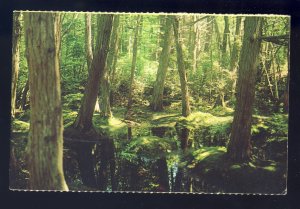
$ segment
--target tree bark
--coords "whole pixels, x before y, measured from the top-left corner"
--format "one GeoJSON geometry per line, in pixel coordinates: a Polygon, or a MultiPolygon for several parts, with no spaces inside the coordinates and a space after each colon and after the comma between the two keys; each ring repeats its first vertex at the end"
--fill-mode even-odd
{"type": "MultiPolygon", "coordinates": [[[[96,48],[91,65],[91,68],[88,76],[88,80],[85,89],[84,95],[81,102],[81,106],[79,112],[75,121],[72,128],[76,130],[82,138],[98,138],[98,135],[96,131],[93,126],[92,120],[95,106],[100,85],[100,79],[103,74],[105,70],[105,65],[107,57],[109,45],[110,38],[112,27],[113,15],[108,15],[99,15],[97,18],[98,33],[96,41],[96,48]]],[[[81,170],[80,170],[83,183],[88,186],[92,187],[96,187],[96,182],[94,168],[91,164],[93,159],[92,150],[93,146],[87,146],[78,147],[79,150],[78,155],[78,163],[81,170]]]]}
{"type": "Polygon", "coordinates": [[[187,77],[183,59],[183,54],[182,45],[181,41],[179,37],[179,22],[178,17],[174,16],[173,17],[173,26],[175,39],[177,55],[177,62],[178,70],[180,78],[181,89],[182,99],[182,115],[185,117],[187,117],[190,113],[189,94],[188,92],[187,77]]]}
{"type": "MultiPolygon", "coordinates": [[[[91,18],[91,14],[87,14],[89,13],[85,14],[85,44],[86,56],[88,72],[90,72],[92,60],[93,60],[93,53],[92,36],[92,31],[91,18]]],[[[95,107],[95,112],[100,112],[99,99],[97,96],[95,107]]]]}
{"type": "Polygon", "coordinates": [[[236,24],[234,40],[231,56],[230,63],[230,71],[234,71],[237,67],[237,63],[239,55],[239,51],[241,46],[240,42],[240,38],[241,30],[240,31],[241,23],[241,17],[237,16],[239,17],[236,17],[236,24]]]}
{"type": "Polygon", "coordinates": [[[229,27],[229,23],[228,16],[224,16],[225,27],[224,30],[222,46],[222,61],[221,61],[223,69],[224,68],[226,68],[226,59],[227,45],[229,41],[229,34],[230,32],[229,27]]]}
{"type": "Polygon", "coordinates": [[[92,36],[91,19],[91,14],[87,13],[86,15],[85,13],[85,38],[86,42],[85,47],[86,53],[86,57],[88,69],[88,71],[90,71],[91,65],[93,58],[92,41],[92,36]]]}
{"type": "Polygon", "coordinates": [[[110,37],[112,26],[113,15],[103,15],[98,18],[97,23],[99,27],[99,33],[97,37],[96,49],[91,66],[91,68],[85,90],[80,109],[77,117],[73,126],[75,129],[79,130],[84,133],[85,132],[90,132],[93,128],[92,119],[96,102],[98,91],[100,85],[99,81],[102,73],[103,73],[105,66],[109,44],[110,37]]]}
{"type": "Polygon", "coordinates": [[[168,15],[164,18],[166,19],[164,29],[164,35],[163,40],[164,40],[162,52],[160,56],[160,60],[157,73],[156,80],[153,92],[153,95],[151,105],[152,110],[157,111],[161,111],[163,108],[163,97],[164,85],[166,77],[168,66],[170,54],[171,44],[171,38],[172,32],[171,34],[172,21],[168,15]]]}
{"type": "Polygon", "coordinates": [[[22,30],[20,21],[21,13],[19,12],[14,12],[13,15],[13,30],[12,41],[13,39],[12,46],[12,76],[11,103],[11,115],[13,119],[15,116],[16,95],[17,84],[19,70],[20,54],[20,44],[21,30],[22,30]]]}
{"type": "Polygon", "coordinates": [[[24,87],[22,94],[21,102],[21,106],[22,110],[25,110],[26,108],[27,96],[29,89],[29,79],[28,77],[24,87]]]}
{"type": "Polygon", "coordinates": [[[107,66],[109,70],[109,72],[111,76],[111,81],[112,83],[115,75],[115,71],[116,63],[119,47],[119,31],[120,17],[121,16],[117,15],[114,17],[113,26],[112,35],[110,43],[110,49],[107,60],[107,66]]]}
{"type": "Polygon", "coordinates": [[[142,22],[142,17],[140,14],[137,18],[137,22],[134,35],[133,51],[132,62],[131,68],[130,85],[128,99],[128,110],[131,109],[133,101],[132,97],[133,91],[134,78],[134,74],[136,69],[137,51],[138,39],[140,29],[139,31],[139,29],[142,22]]]}
{"type": "Polygon", "coordinates": [[[215,17],[208,16],[206,20],[207,24],[206,28],[207,32],[205,37],[205,41],[204,50],[205,52],[209,52],[209,51],[211,47],[212,32],[213,30],[213,18],[215,17]]]}
{"type": "Polygon", "coordinates": [[[60,77],[59,66],[59,54],[58,47],[60,39],[59,33],[59,14],[53,13],[46,13],[24,12],[24,22],[26,34],[27,50],[27,58],[29,69],[30,104],[31,106],[30,121],[29,139],[28,146],[28,161],[30,177],[29,179],[30,185],[30,189],[43,190],[68,190],[64,177],[63,170],[63,126],[61,102],[60,77]]]}
{"type": "Polygon", "coordinates": [[[261,34],[261,26],[262,18],[258,17],[246,17],[244,27],[245,34],[244,35],[240,58],[239,63],[239,68],[237,86],[237,100],[231,132],[230,141],[228,147],[228,153],[230,158],[234,161],[246,161],[250,159],[251,155],[251,146],[250,142],[251,136],[251,127],[252,113],[253,105],[255,97],[255,85],[257,69],[258,57],[260,49],[261,42],[258,38],[261,34]]]}
{"type": "Polygon", "coordinates": [[[235,32],[234,41],[230,57],[230,65],[229,67],[230,71],[234,72],[232,80],[232,89],[231,98],[233,99],[235,95],[236,83],[236,79],[235,74],[237,70],[237,64],[239,57],[239,53],[241,45],[240,34],[241,36],[241,31],[240,27],[241,27],[242,18],[238,16],[237,18],[236,16],[236,25],[235,32]]]}

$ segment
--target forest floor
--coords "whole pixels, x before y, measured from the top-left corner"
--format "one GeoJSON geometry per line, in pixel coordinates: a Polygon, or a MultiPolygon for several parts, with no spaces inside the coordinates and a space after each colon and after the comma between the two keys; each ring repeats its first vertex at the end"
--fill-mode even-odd
{"type": "MultiPolygon", "coordinates": [[[[126,160],[134,163],[139,162],[139,166],[153,174],[141,176],[143,182],[154,181],[154,174],[148,164],[164,157],[167,161],[169,176],[174,179],[179,168],[183,167],[186,182],[193,179],[193,190],[185,188],[181,191],[208,192],[238,192],[281,193],[285,191],[286,175],[287,114],[276,114],[269,116],[254,115],[253,119],[252,134],[253,158],[251,162],[243,163],[230,162],[226,157],[226,149],[229,139],[231,124],[233,117],[233,109],[220,107],[203,109],[203,111],[194,110],[192,114],[186,118],[182,117],[178,108],[181,104],[173,104],[161,112],[151,112],[149,107],[141,106],[133,108],[130,121],[123,118],[127,109],[120,107],[113,108],[113,117],[106,122],[101,119],[99,113],[95,113],[93,119],[94,125],[99,132],[114,140],[114,145],[116,149],[116,155],[119,161],[126,160]],[[129,128],[132,134],[128,140],[129,128]]],[[[25,164],[25,150],[29,128],[29,112],[23,112],[12,122],[12,147],[14,151],[14,162],[19,171],[11,176],[14,180],[10,186],[20,188],[26,187],[26,181],[28,174],[25,164]]],[[[70,110],[63,110],[64,126],[67,127],[75,121],[78,112],[70,110]]],[[[156,191],[155,186],[151,186],[141,183],[140,191],[156,191]]],[[[87,188],[81,185],[69,182],[74,190],[87,188]]]]}

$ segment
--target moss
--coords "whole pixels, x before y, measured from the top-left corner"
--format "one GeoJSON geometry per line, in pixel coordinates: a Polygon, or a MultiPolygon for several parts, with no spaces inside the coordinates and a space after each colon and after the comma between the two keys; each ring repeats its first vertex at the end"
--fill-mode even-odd
{"type": "Polygon", "coordinates": [[[77,110],[75,111],[79,110],[81,104],[81,100],[83,96],[83,94],[81,93],[76,93],[74,94],[69,94],[65,96],[62,97],[63,108],[64,107],[66,109],[77,110]]]}
{"type": "Polygon", "coordinates": [[[288,137],[272,137],[274,138],[269,138],[267,141],[267,143],[287,143],[288,139],[288,137]]]}
{"type": "Polygon", "coordinates": [[[234,109],[227,107],[218,106],[212,109],[208,110],[208,112],[215,116],[229,116],[233,115],[234,111],[234,109]]]}
{"type": "Polygon", "coordinates": [[[124,138],[127,134],[127,125],[124,121],[119,118],[115,117],[107,118],[100,118],[102,117],[98,114],[100,113],[96,113],[93,118],[93,122],[95,126],[95,128],[99,130],[101,134],[112,138],[124,138]]]}
{"type": "Polygon", "coordinates": [[[198,112],[194,112],[187,117],[181,117],[178,122],[178,124],[186,127],[193,128],[198,128],[201,126],[206,126],[204,127],[216,125],[224,123],[231,123],[233,119],[233,117],[232,116],[220,117],[215,116],[209,113],[198,112]]]}
{"type": "Polygon", "coordinates": [[[140,137],[137,137],[132,139],[127,145],[121,153],[122,158],[123,158],[131,162],[135,162],[139,159],[143,159],[145,161],[152,161],[152,162],[166,155],[176,148],[176,142],[171,138],[162,138],[154,136],[144,136],[140,137]]]}
{"type": "Polygon", "coordinates": [[[12,122],[12,131],[15,132],[28,132],[29,130],[29,123],[23,121],[17,120],[19,119],[14,119],[12,122]]]}
{"type": "Polygon", "coordinates": [[[204,186],[205,192],[217,192],[221,191],[226,192],[251,193],[280,193],[284,192],[286,184],[286,163],[279,163],[269,160],[255,160],[245,163],[235,163],[230,161],[226,156],[226,148],[222,147],[204,147],[193,152],[189,157],[187,165],[189,175],[200,180],[194,184],[199,189],[204,186]]]}
{"type": "Polygon", "coordinates": [[[268,117],[256,115],[253,116],[253,124],[251,130],[252,136],[261,138],[262,137],[266,138],[274,136],[280,137],[278,136],[283,136],[283,137],[288,135],[288,118],[287,114],[272,114],[274,115],[268,117]]]}
{"type": "Polygon", "coordinates": [[[277,169],[275,166],[271,165],[269,166],[262,167],[262,169],[272,172],[275,172],[277,169]]]}
{"type": "Polygon", "coordinates": [[[204,147],[190,153],[187,157],[187,159],[186,166],[193,171],[197,171],[206,169],[206,168],[210,170],[211,169],[215,166],[218,166],[219,163],[222,163],[223,156],[224,156],[226,152],[226,148],[224,147],[204,147]]]}
{"type": "Polygon", "coordinates": [[[65,126],[69,126],[71,124],[69,123],[74,123],[74,122],[76,118],[78,113],[76,111],[64,110],[63,111],[63,122],[65,126]]]}
{"type": "Polygon", "coordinates": [[[241,169],[241,165],[235,164],[233,165],[232,165],[228,168],[231,169],[241,169]]]}
{"type": "Polygon", "coordinates": [[[181,117],[180,114],[169,113],[169,114],[158,113],[154,113],[152,117],[151,124],[153,126],[159,127],[163,126],[168,127],[174,127],[178,119],[181,117]]]}

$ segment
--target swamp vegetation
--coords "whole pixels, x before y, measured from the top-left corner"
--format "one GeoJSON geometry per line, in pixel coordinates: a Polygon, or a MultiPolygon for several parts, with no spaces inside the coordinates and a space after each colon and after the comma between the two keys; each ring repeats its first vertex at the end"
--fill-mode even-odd
{"type": "Polygon", "coordinates": [[[18,189],[94,191],[130,191],[222,193],[286,193],[287,164],[289,49],[290,18],[283,16],[230,16],[191,14],[187,15],[143,14],[54,13],[41,12],[15,12],[13,36],[12,123],[10,169],[10,188],[18,189]]]}

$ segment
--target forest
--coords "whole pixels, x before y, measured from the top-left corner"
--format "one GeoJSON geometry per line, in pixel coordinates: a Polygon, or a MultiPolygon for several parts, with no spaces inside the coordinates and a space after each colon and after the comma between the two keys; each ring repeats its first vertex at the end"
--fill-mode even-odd
{"type": "Polygon", "coordinates": [[[78,191],[109,191],[178,192],[209,193],[247,193],[286,194],[287,169],[289,61],[290,16],[268,15],[240,15],[109,13],[45,12],[15,11],[13,15],[12,46],[11,128],[9,184],[11,189],[78,191]]]}

